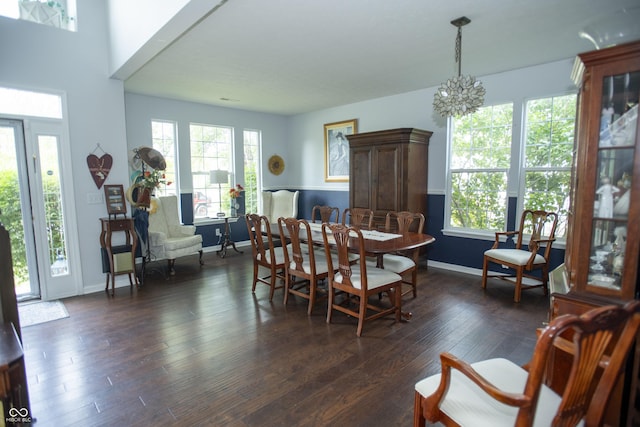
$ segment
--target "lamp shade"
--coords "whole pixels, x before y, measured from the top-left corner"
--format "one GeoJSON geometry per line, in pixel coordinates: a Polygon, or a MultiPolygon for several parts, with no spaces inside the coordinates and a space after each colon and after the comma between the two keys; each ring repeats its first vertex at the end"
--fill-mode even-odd
{"type": "Polygon", "coordinates": [[[224,184],[228,183],[229,176],[229,172],[224,170],[212,170],[209,174],[210,180],[210,184],[224,184]]]}

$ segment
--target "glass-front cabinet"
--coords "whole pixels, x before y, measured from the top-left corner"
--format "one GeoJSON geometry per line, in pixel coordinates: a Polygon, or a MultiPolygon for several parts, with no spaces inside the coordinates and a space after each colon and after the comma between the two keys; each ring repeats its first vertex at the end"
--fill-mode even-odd
{"type": "Polygon", "coordinates": [[[638,272],[640,228],[640,154],[638,124],[638,104],[640,100],[640,41],[579,55],[574,66],[573,78],[580,90],[573,177],[569,241],[566,260],[571,290],[622,300],[635,299],[638,291],[638,272]]]}
{"type": "MultiPolygon", "coordinates": [[[[552,272],[551,277],[561,277],[558,287],[551,282],[550,320],[564,314],[580,314],[595,307],[611,304],[621,304],[630,299],[639,298],[638,265],[640,258],[640,138],[637,115],[640,98],[640,41],[577,55],[572,77],[579,88],[578,113],[573,161],[568,230],[564,269],[552,272]]],[[[605,419],[607,425],[637,425],[640,415],[640,344],[629,358],[633,365],[626,367],[616,386],[616,391],[608,404],[605,419]]],[[[551,387],[558,392],[565,388],[570,356],[558,350],[549,369],[553,372],[551,387]]]]}

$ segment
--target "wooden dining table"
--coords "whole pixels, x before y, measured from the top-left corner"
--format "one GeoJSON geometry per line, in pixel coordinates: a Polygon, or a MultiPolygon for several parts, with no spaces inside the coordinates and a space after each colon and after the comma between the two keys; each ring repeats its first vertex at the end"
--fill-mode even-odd
{"type": "MultiPolygon", "coordinates": [[[[436,239],[432,236],[427,234],[414,232],[408,232],[401,234],[388,233],[374,230],[361,230],[363,235],[364,251],[368,256],[375,256],[377,261],[376,263],[378,268],[384,268],[384,254],[399,252],[418,248],[432,244],[436,239]]],[[[312,243],[319,246],[323,246],[322,228],[322,224],[309,222],[312,236],[312,243]]],[[[360,252],[359,241],[355,236],[349,239],[348,248],[354,252],[360,252]]],[[[270,224],[272,235],[286,239],[288,236],[280,236],[280,231],[277,223],[270,224]]],[[[300,229],[300,240],[308,244],[306,230],[300,229]]],[[[404,320],[410,319],[413,315],[409,312],[402,312],[401,315],[404,320]]],[[[395,295],[390,294],[392,302],[395,295]]]]}

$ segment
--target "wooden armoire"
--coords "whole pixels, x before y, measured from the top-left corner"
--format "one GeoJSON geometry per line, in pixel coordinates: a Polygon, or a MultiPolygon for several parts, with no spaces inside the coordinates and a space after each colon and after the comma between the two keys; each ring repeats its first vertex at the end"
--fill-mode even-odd
{"type": "Polygon", "coordinates": [[[420,212],[427,216],[428,147],[432,132],[413,128],[394,129],[354,134],[347,136],[350,148],[350,208],[366,208],[374,211],[374,227],[383,227],[386,215],[388,211],[403,211],[420,212]]]}

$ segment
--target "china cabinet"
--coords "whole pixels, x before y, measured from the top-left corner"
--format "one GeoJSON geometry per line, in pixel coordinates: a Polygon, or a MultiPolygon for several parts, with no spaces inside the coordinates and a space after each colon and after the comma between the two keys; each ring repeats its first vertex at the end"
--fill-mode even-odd
{"type": "Polygon", "coordinates": [[[566,263],[571,290],[596,296],[606,300],[626,300],[636,298],[638,290],[638,272],[640,224],[640,156],[637,114],[640,91],[640,41],[579,55],[574,68],[574,79],[580,88],[572,193],[571,211],[566,258],[566,263]]]}
{"type": "MultiPolygon", "coordinates": [[[[639,285],[638,270],[640,239],[640,149],[637,114],[640,91],[640,41],[580,54],[576,59],[572,77],[580,89],[579,95],[568,231],[565,259],[566,287],[552,286],[550,318],[567,313],[579,314],[593,307],[608,304],[620,304],[627,300],[638,298],[639,285]]],[[[612,418],[608,420],[615,425],[631,425],[638,421],[635,402],[638,380],[638,363],[640,352],[637,347],[630,358],[621,383],[618,395],[610,404],[612,418]]],[[[560,356],[555,371],[562,372],[560,356]]],[[[561,375],[556,375],[557,386],[562,385],[561,375]]]]}
{"type": "Polygon", "coordinates": [[[386,213],[390,211],[409,211],[427,214],[428,143],[433,132],[412,128],[401,128],[348,135],[350,150],[350,208],[366,208],[374,211],[374,227],[384,227],[386,213]]]}

